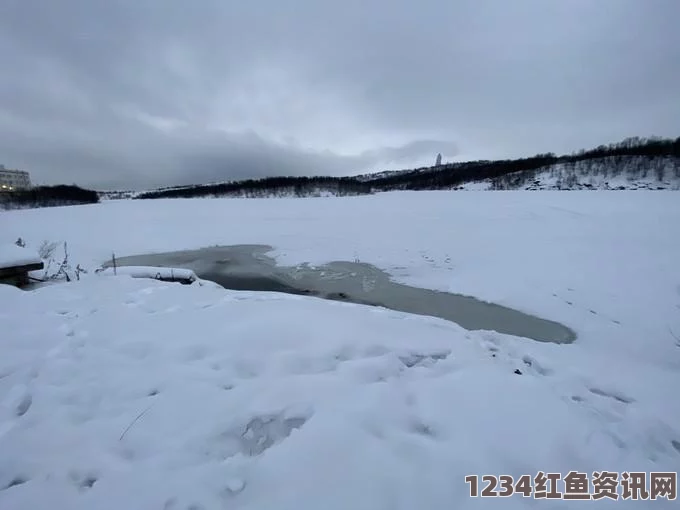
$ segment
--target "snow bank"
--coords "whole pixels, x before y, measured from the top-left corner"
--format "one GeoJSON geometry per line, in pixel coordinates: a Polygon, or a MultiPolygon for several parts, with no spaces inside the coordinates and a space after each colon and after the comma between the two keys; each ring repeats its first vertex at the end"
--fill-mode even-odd
{"type": "Polygon", "coordinates": [[[198,279],[195,273],[188,269],[145,266],[125,266],[116,268],[115,273],[113,268],[105,268],[97,273],[103,276],[122,275],[127,275],[136,278],[148,278],[170,280],[196,281],[198,279]]]}
{"type": "Polygon", "coordinates": [[[14,244],[0,244],[0,269],[4,268],[42,263],[42,261],[38,254],[30,249],[18,246],[14,244]]]}
{"type": "MultiPolygon", "coordinates": [[[[646,386],[630,389],[615,381],[593,381],[574,375],[574,364],[584,353],[565,347],[560,358],[550,356],[560,348],[490,333],[473,334],[445,321],[371,308],[274,293],[231,292],[197,285],[185,286],[128,278],[101,278],[91,275],[76,283],[49,286],[28,294],[0,285],[0,319],[11,335],[3,337],[0,365],[0,508],[27,510],[46,508],[117,510],[122,508],[283,509],[316,508],[344,510],[477,508],[480,500],[471,499],[464,477],[471,474],[535,474],[539,472],[677,470],[680,458],[671,441],[680,439],[677,400],[666,401],[664,414],[645,393],[654,386],[680,387],[679,373],[644,364],[616,367],[646,386]]],[[[516,495],[503,501],[503,508],[533,508],[532,502],[516,495]]],[[[654,508],[673,508],[674,502],[658,500],[654,508]]],[[[560,508],[581,508],[583,502],[565,502],[560,508]]]]}

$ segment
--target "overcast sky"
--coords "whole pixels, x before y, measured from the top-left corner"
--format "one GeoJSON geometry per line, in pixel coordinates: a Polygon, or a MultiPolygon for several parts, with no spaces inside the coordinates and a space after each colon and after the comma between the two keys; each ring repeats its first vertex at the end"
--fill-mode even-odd
{"type": "Polygon", "coordinates": [[[344,175],[434,163],[438,151],[446,161],[524,156],[542,152],[565,153],[636,135],[680,136],[680,0],[21,0],[0,0],[0,164],[29,171],[36,183],[73,183],[103,189],[124,189],[274,175],[344,175]]]}

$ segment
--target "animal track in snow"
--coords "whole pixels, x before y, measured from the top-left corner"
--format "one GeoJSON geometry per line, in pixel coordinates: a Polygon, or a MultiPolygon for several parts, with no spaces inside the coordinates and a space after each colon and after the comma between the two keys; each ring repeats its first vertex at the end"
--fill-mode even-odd
{"type": "MultiPolygon", "coordinates": [[[[552,293],[552,296],[559,299],[568,305],[580,309],[584,311],[588,311],[590,314],[598,316],[615,324],[620,325],[621,323],[620,321],[607,316],[593,309],[588,308],[584,308],[574,304],[574,302],[570,300],[565,299],[556,293],[552,293]]],[[[573,289],[566,289],[569,291],[573,291],[573,289]]]]}

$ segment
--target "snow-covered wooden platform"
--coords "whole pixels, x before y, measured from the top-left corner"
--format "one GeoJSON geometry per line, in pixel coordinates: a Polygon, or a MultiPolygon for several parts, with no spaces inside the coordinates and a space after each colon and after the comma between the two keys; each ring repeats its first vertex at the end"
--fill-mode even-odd
{"type": "Polygon", "coordinates": [[[44,263],[38,254],[29,249],[13,244],[0,245],[0,284],[7,284],[21,286],[29,283],[29,271],[39,270],[44,268],[44,263]]]}

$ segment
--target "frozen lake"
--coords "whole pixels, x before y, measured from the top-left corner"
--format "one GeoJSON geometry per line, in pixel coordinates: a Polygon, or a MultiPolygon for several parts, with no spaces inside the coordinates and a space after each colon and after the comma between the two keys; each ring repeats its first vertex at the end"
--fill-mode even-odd
{"type": "MultiPolygon", "coordinates": [[[[21,238],[35,251],[45,241],[68,242],[69,261],[89,271],[76,281],[45,286],[31,292],[0,285],[0,315],[3,325],[0,390],[0,509],[68,508],[75,510],[134,508],[186,510],[190,508],[363,510],[379,508],[441,510],[479,506],[480,498],[470,498],[465,476],[488,473],[535,476],[539,472],[677,472],[680,464],[680,281],[678,277],[680,205],[677,192],[401,192],[332,199],[122,200],[93,205],[0,212],[3,243],[21,238]],[[114,254],[124,264],[183,266],[234,289],[275,290],[279,292],[238,292],[215,285],[183,285],[95,273],[114,254]],[[578,338],[569,344],[459,327],[513,330],[516,311],[522,311],[519,334],[542,338],[543,317],[571,328],[578,338]],[[371,306],[352,306],[331,299],[381,304],[450,319],[446,320],[371,306]]],[[[504,497],[503,509],[534,509],[533,498],[504,497]]],[[[678,501],[655,500],[654,509],[675,510],[678,501]]],[[[564,501],[559,508],[582,508],[581,501],[564,501]]]]}

